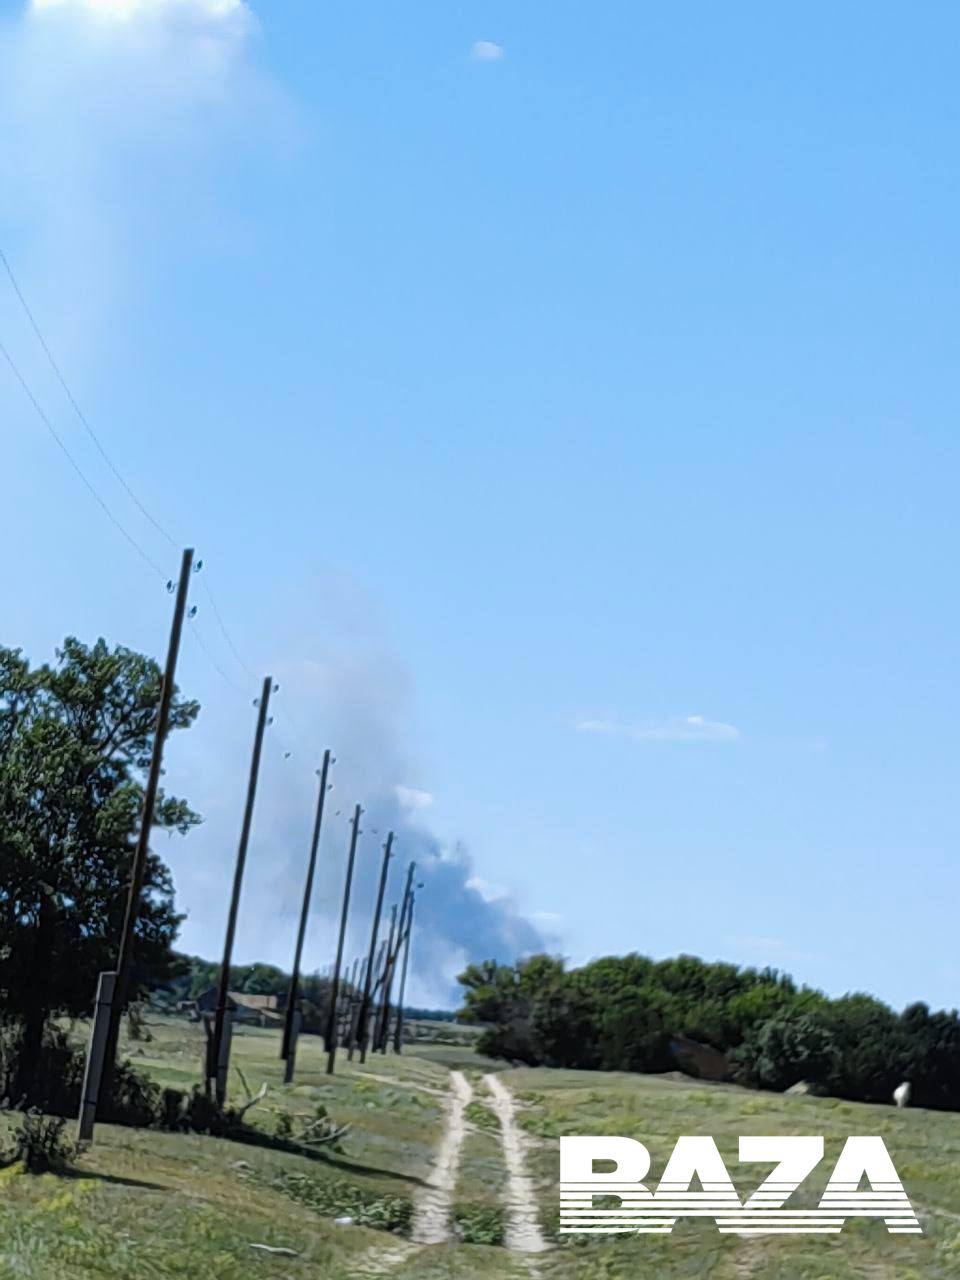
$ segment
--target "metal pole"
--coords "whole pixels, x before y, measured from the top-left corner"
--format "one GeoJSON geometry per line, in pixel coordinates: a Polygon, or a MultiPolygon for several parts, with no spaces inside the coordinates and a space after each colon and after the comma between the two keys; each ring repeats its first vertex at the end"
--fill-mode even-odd
{"type": "Polygon", "coordinates": [[[337,1043],[337,1004],[339,993],[340,976],[356,850],[359,833],[359,823],[362,811],[361,806],[357,803],[352,821],[352,828],[337,950],[330,996],[331,1000],[327,1032],[327,1074],[333,1074],[337,1043]]]}
{"type": "Polygon", "coordinates": [[[281,1050],[281,1059],[286,1060],[289,1054],[297,1003],[299,996],[299,974],[313,885],[326,794],[328,786],[327,780],[332,753],[328,748],[324,754],[320,775],[320,788],[312,837],[292,973],[289,986],[281,1050]]]}
{"type": "Polygon", "coordinates": [[[399,1055],[402,1051],[402,1036],[404,1016],[404,1006],[405,990],[408,967],[415,900],[415,894],[411,892],[409,900],[406,929],[404,935],[404,956],[403,960],[397,1010],[397,1016],[394,1037],[394,1052],[399,1055]]]}
{"type": "MultiPolygon", "coordinates": [[[[273,688],[273,678],[268,676],[264,679],[261,696],[258,701],[259,711],[249,776],[246,801],[236,862],[218,989],[211,1063],[218,1080],[226,1081],[226,1070],[221,1063],[225,1016],[227,1011],[230,971],[239,904],[255,801],[264,733],[266,727],[270,696],[273,688]]],[[[222,1103],[226,1096],[217,1098],[222,1103]]]]}
{"type": "Polygon", "coordinates": [[[367,1050],[367,1031],[370,1007],[370,993],[373,963],[375,953],[385,891],[394,837],[392,830],[388,835],[385,845],[378,891],[372,925],[367,967],[359,1016],[360,1063],[365,1063],[367,1050]]]}
{"type": "Polygon", "coordinates": [[[163,752],[169,725],[169,715],[175,688],[175,677],[194,553],[191,547],[182,553],[181,568],[162,684],[153,744],[141,815],[140,829],[134,854],[124,920],[118,953],[115,984],[98,1099],[101,1106],[109,1102],[112,1089],[121,1018],[128,991],[134,936],[141,902],[142,888],[161,773],[163,752]]]}

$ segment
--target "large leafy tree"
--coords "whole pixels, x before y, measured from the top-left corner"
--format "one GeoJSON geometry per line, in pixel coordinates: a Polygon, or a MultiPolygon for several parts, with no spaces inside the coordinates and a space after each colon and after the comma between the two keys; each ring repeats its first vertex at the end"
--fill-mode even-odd
{"type": "MultiPolygon", "coordinates": [[[[22,1028],[21,1082],[26,1088],[40,1056],[44,1026],[52,1016],[81,1014],[91,1009],[97,974],[115,963],[161,686],[161,672],[154,660],[122,647],[110,648],[102,639],[90,647],[68,637],[54,663],[32,668],[19,650],[0,648],[0,1017],[22,1028]]],[[[175,962],[170,949],[179,925],[169,870],[152,849],[146,865],[143,901],[137,926],[131,993],[167,979],[175,962]]],[[[153,827],[183,833],[200,820],[184,801],[160,792],[153,827]]],[[[187,728],[198,714],[198,703],[174,696],[169,730],[187,728]]]]}

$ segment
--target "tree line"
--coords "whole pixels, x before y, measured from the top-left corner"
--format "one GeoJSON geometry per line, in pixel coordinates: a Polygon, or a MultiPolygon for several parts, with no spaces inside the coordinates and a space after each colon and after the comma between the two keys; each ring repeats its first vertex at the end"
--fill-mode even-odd
{"type": "Polygon", "coordinates": [[[490,962],[470,965],[458,978],[464,989],[462,1020],[484,1024],[478,1051],[528,1064],[583,1069],[657,1073],[679,1068],[696,1071],[677,1045],[680,1036],[707,1046],[726,1056],[730,1079],[755,1087],[782,1091],[804,1081],[816,1092],[853,1100],[889,1103],[894,1087],[909,1080],[914,1104],[932,1108],[960,1110],[960,1019],[957,1012],[933,1012],[920,1002],[898,1013],[876,998],[859,992],[832,999],[771,968],[759,970],[683,956],[661,961],[634,954],[600,959],[570,970],[560,958],[540,954],[511,965],[490,962]]]}

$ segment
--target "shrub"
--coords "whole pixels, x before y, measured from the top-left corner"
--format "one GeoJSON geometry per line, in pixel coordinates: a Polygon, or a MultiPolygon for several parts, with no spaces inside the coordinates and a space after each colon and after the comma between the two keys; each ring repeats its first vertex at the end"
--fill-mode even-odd
{"type": "Polygon", "coordinates": [[[61,1174],[69,1171],[77,1154],[77,1146],[64,1140],[63,1133],[66,1122],[63,1118],[45,1116],[33,1108],[24,1115],[18,1131],[13,1135],[12,1142],[0,1157],[0,1165],[20,1164],[26,1172],[34,1174],[53,1173],[61,1174]]]}
{"type": "Polygon", "coordinates": [[[466,1243],[471,1244],[495,1246],[502,1245],[504,1240],[504,1214],[501,1206],[491,1206],[456,1204],[453,1210],[453,1216],[461,1239],[466,1243]]]}
{"type": "MultiPolygon", "coordinates": [[[[65,1031],[53,1025],[45,1030],[39,1061],[27,1097],[11,1096],[22,1050],[22,1031],[18,1023],[0,1025],[0,1100],[15,1109],[32,1108],[50,1115],[72,1118],[78,1114],[85,1066],[85,1052],[71,1043],[65,1031]]],[[[112,1098],[100,1117],[107,1122],[148,1128],[159,1122],[163,1112],[160,1087],[125,1062],[119,1062],[116,1068],[112,1098]]]]}
{"type": "Polygon", "coordinates": [[[831,1031],[813,1014],[792,1014],[788,1011],[779,1014],[762,1024],[732,1055],[742,1081],[781,1092],[802,1080],[815,1084],[825,1084],[835,1072],[838,1058],[838,1047],[831,1031]]]}
{"type": "Polygon", "coordinates": [[[152,1042],[154,1035],[147,1029],[142,1005],[135,1003],[130,1005],[127,1011],[127,1020],[128,1034],[131,1041],[141,1041],[147,1043],[152,1042]]]}
{"type": "Polygon", "coordinates": [[[479,1101],[471,1101],[465,1108],[464,1114],[467,1121],[478,1129],[493,1131],[500,1128],[500,1122],[495,1112],[489,1107],[479,1101]]]}
{"type": "Polygon", "coordinates": [[[329,1217],[349,1216],[359,1225],[406,1234],[410,1227],[413,1207],[411,1201],[401,1197],[390,1195],[377,1196],[341,1178],[319,1178],[299,1173],[285,1172],[267,1180],[267,1184],[314,1211],[329,1217]]]}

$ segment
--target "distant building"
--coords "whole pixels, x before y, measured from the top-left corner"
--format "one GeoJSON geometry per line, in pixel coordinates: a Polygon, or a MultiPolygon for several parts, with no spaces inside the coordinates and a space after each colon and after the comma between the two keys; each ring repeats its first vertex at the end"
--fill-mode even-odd
{"type": "MultiPolygon", "coordinates": [[[[283,1025],[286,1005],[286,994],[258,994],[230,991],[228,996],[227,1008],[233,1013],[235,1023],[265,1027],[278,1027],[283,1025]]],[[[218,989],[211,987],[201,993],[193,1000],[179,1002],[178,1009],[187,1013],[196,1021],[203,1017],[216,1014],[218,989]]]]}

